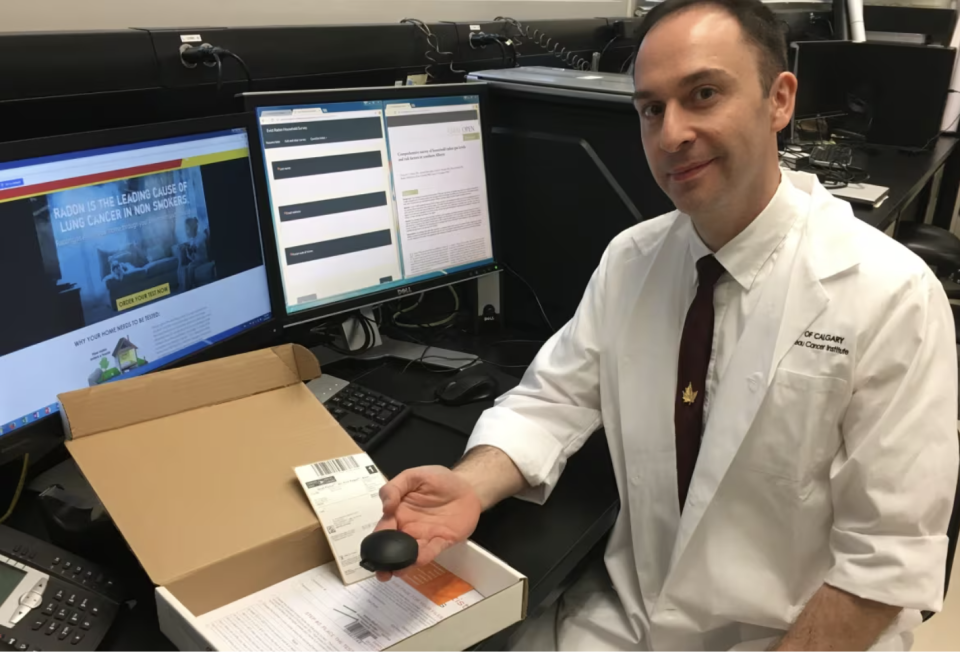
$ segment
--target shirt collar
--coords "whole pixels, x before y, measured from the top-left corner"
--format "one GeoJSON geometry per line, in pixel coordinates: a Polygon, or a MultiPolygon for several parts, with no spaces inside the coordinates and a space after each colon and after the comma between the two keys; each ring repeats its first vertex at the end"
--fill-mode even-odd
{"type": "MultiPolygon", "coordinates": [[[[799,211],[799,204],[795,201],[796,189],[784,174],[774,196],[763,211],[741,232],[715,254],[717,259],[731,277],[742,287],[747,290],[751,288],[761,268],[781,243],[794,222],[799,211]]],[[[695,263],[701,258],[712,253],[699,236],[691,223],[690,252],[695,263]]]]}

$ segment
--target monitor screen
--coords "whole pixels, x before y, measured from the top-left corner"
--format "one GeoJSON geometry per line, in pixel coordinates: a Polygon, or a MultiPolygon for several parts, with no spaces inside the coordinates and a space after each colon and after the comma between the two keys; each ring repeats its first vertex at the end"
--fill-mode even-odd
{"type": "Polygon", "coordinates": [[[0,306],[6,309],[0,332],[0,434],[7,433],[58,411],[57,394],[139,375],[164,366],[270,319],[271,307],[259,229],[246,129],[238,128],[0,163],[0,228],[12,257],[0,257],[0,306]]]}
{"type": "Polygon", "coordinates": [[[800,42],[793,44],[794,58],[794,72],[798,80],[794,116],[799,119],[836,116],[848,112],[847,93],[849,82],[841,69],[850,56],[852,43],[844,41],[820,41],[818,42],[800,42]]]}
{"type": "Polygon", "coordinates": [[[276,237],[283,294],[288,315],[394,290],[402,292],[412,286],[494,263],[479,95],[453,96],[257,107],[273,225],[276,237]]]}
{"type": "Polygon", "coordinates": [[[795,107],[795,118],[843,116],[829,126],[863,135],[867,144],[899,146],[910,148],[927,148],[941,131],[945,102],[948,95],[956,57],[956,49],[907,44],[835,41],[795,42],[795,72],[799,82],[795,107]]]}

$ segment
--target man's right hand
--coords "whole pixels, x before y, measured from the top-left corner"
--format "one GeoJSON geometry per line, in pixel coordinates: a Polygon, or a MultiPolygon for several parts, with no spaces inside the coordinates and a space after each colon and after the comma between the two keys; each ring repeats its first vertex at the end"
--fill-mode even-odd
{"type": "MultiPolygon", "coordinates": [[[[380,495],[383,505],[383,517],[374,530],[395,529],[405,532],[418,541],[419,553],[416,565],[421,566],[430,563],[444,550],[458,543],[466,541],[476,528],[482,508],[481,500],[474,488],[465,477],[442,466],[427,466],[406,470],[381,488],[380,495]]],[[[380,581],[389,581],[391,573],[381,572],[376,574],[380,581]]]]}

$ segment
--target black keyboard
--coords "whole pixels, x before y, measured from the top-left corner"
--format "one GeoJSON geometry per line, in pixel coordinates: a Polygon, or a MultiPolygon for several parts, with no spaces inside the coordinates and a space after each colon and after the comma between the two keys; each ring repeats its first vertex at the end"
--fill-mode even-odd
{"type": "Polygon", "coordinates": [[[810,153],[809,160],[812,165],[840,170],[849,169],[857,171],[865,171],[867,164],[867,157],[865,153],[854,150],[851,146],[843,144],[815,145],[810,153]]]}
{"type": "Polygon", "coordinates": [[[410,412],[409,406],[386,396],[372,391],[352,382],[323,403],[326,408],[363,450],[368,451],[384,440],[403,420],[410,412]]]}

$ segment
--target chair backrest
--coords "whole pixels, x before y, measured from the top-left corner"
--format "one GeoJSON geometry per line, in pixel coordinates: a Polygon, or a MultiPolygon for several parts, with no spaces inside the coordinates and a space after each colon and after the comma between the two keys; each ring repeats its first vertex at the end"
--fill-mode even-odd
{"type": "Polygon", "coordinates": [[[905,222],[898,225],[895,239],[912,251],[937,272],[938,277],[945,277],[960,270],[960,239],[948,230],[932,225],[913,222],[905,222]]]}

